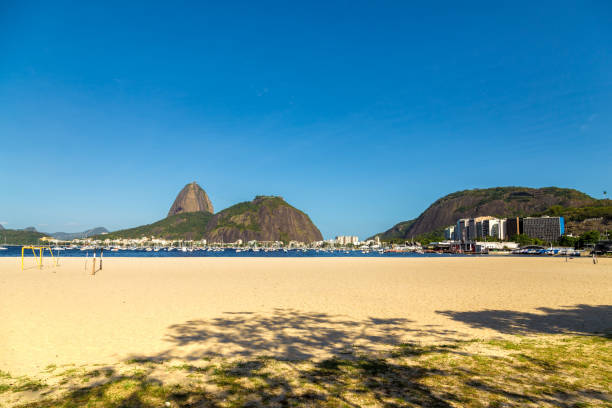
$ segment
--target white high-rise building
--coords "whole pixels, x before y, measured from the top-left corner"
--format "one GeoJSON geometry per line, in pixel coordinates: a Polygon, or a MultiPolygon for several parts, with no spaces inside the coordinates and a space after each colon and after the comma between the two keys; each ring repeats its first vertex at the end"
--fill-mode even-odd
{"type": "MultiPolygon", "coordinates": [[[[482,216],[469,219],[459,219],[456,226],[454,226],[454,239],[463,242],[472,241],[489,237],[494,237],[498,239],[504,239],[506,235],[506,219],[500,219],[489,216],[482,216]]],[[[450,227],[445,229],[445,238],[449,240],[450,232],[450,227]]]]}
{"type": "Polygon", "coordinates": [[[344,245],[351,244],[356,245],[360,242],[357,236],[337,236],[335,240],[336,244],[344,245]]]}

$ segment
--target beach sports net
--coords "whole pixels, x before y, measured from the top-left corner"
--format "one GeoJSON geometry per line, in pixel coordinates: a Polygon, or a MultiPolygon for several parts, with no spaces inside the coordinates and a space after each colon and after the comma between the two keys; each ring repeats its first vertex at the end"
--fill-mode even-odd
{"type": "Polygon", "coordinates": [[[25,264],[25,258],[30,258],[25,256],[27,252],[28,254],[30,249],[32,252],[34,261],[38,268],[42,269],[43,265],[43,261],[44,255],[46,251],[51,255],[52,261],[52,266],[57,266],[57,259],[54,255],[52,250],[50,246],[23,246],[21,254],[21,269],[24,270],[25,264]]]}

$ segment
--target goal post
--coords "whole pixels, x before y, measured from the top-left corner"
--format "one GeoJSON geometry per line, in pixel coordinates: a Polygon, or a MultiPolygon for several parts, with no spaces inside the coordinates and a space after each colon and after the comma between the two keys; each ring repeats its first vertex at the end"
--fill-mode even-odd
{"type": "Polygon", "coordinates": [[[31,250],[35,261],[41,270],[43,266],[43,259],[45,250],[48,250],[56,267],[57,265],[57,260],[53,253],[53,252],[50,246],[37,246],[30,245],[22,247],[21,256],[21,270],[24,270],[24,262],[25,254],[26,250],[31,250]],[[35,252],[38,251],[38,254],[35,252]]]}

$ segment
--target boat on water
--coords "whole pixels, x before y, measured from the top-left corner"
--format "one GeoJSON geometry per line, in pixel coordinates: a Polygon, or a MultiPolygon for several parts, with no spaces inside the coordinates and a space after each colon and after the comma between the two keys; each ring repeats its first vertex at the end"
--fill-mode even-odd
{"type": "Polygon", "coordinates": [[[7,250],[7,248],[2,246],[0,246],[0,250],[7,250]]]}

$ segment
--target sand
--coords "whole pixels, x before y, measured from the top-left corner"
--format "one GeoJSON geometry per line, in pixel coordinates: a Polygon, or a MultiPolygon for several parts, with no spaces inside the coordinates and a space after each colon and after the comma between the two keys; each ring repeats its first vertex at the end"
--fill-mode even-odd
{"type": "Polygon", "coordinates": [[[603,259],[595,266],[588,257],[566,261],[561,258],[466,257],[462,258],[304,258],[300,259],[228,258],[105,258],[103,270],[92,276],[81,258],[62,258],[60,267],[20,270],[19,258],[0,258],[0,369],[14,375],[37,374],[50,364],[108,364],[133,358],[196,359],[210,355],[237,357],[266,355],[290,359],[315,358],[377,350],[403,342],[443,342],[461,339],[564,333],[588,334],[612,329],[612,259],[603,259]]]}

